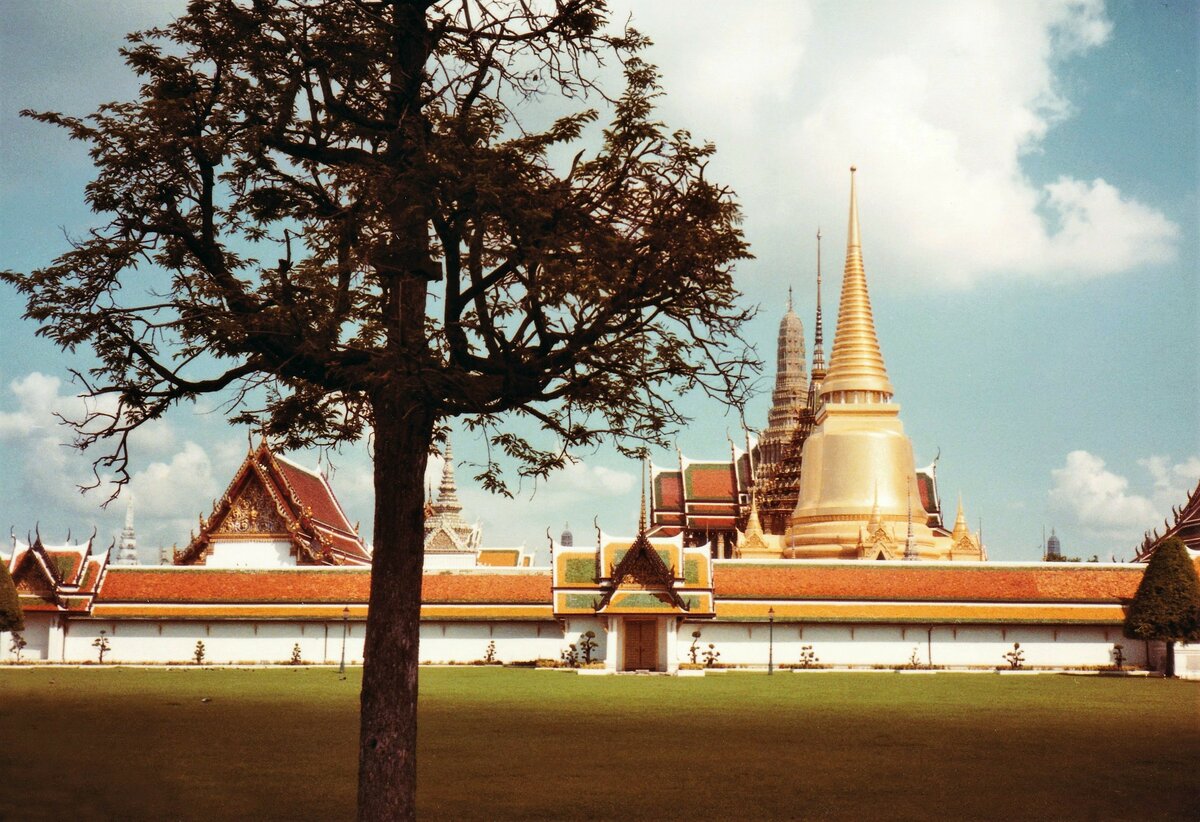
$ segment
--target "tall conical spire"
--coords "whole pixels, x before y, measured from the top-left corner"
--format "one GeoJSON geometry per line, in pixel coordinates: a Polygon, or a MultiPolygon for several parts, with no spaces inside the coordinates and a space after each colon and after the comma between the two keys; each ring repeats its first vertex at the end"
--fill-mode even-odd
{"type": "Polygon", "coordinates": [[[907,503],[908,510],[907,523],[907,534],[904,552],[903,559],[908,560],[919,560],[919,555],[914,533],[912,498],[910,488],[907,503]]]}
{"type": "Polygon", "coordinates": [[[952,540],[956,543],[961,539],[969,535],[963,507],[961,493],[958,499],[958,503],[956,519],[952,531],[952,540]]]}
{"type": "Polygon", "coordinates": [[[432,507],[434,511],[440,513],[461,512],[462,508],[457,496],[454,472],[452,447],[450,437],[447,433],[444,454],[444,461],[442,477],[439,487],[438,497],[432,507]]]}
{"type": "Polygon", "coordinates": [[[819,383],[826,375],[826,367],[823,349],[823,322],[821,300],[822,273],[821,268],[821,241],[822,235],[819,227],[816,234],[817,246],[817,267],[816,306],[812,374],[813,384],[819,383]]]}
{"type": "Polygon", "coordinates": [[[768,426],[763,435],[763,447],[760,458],[764,464],[775,463],[782,455],[782,446],[789,440],[799,421],[802,409],[807,405],[809,388],[806,371],[804,331],[802,322],[794,311],[792,289],[789,285],[787,306],[779,327],[777,349],[777,371],[771,406],[768,412],[768,426]]]}
{"type": "Polygon", "coordinates": [[[124,526],[120,538],[117,555],[114,564],[123,565],[138,565],[138,556],[136,546],[136,538],[134,528],[133,505],[132,493],[128,499],[124,526]]]}
{"type": "Polygon", "coordinates": [[[829,403],[887,402],[893,395],[893,388],[887,376],[874,325],[862,255],[855,181],[856,167],[852,166],[847,250],[836,333],[828,372],[821,388],[822,399],[829,403]]]}
{"type": "Polygon", "coordinates": [[[638,530],[638,535],[644,535],[647,529],[646,483],[646,477],[649,470],[648,458],[643,461],[641,473],[641,480],[642,486],[638,530]]]}
{"type": "Polygon", "coordinates": [[[454,462],[451,441],[448,433],[443,454],[444,462],[437,500],[429,504],[424,526],[425,538],[424,548],[426,552],[467,552],[477,550],[481,541],[481,530],[478,524],[470,525],[461,517],[462,505],[458,499],[454,474],[454,462]]]}

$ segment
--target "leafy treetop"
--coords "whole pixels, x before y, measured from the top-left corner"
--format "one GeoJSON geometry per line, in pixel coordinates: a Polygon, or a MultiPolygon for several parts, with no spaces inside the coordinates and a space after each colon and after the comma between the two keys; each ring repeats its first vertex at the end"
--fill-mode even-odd
{"type": "MultiPolygon", "coordinates": [[[[383,385],[435,420],[462,414],[533,476],[562,465],[566,450],[613,436],[622,448],[661,443],[684,420],[672,400],[696,388],[738,404],[753,358],[736,331],[750,313],[736,306],[731,266],[748,255],[731,192],[705,175],[713,149],[653,119],[658,75],[638,55],[649,41],[632,28],[610,34],[600,0],[561,0],[541,7],[524,2],[219,2],[191,2],[186,15],[169,26],[131,34],[123,55],[144,82],[137,101],[106,104],[85,119],[52,112],[23,112],[89,144],[98,172],[86,200],[105,220],[44,270],[0,275],[28,297],[28,315],[63,349],[92,346],[100,363],[77,376],[90,396],[108,399],[79,424],[79,446],[116,442],[97,465],[126,480],[128,432],[199,394],[226,391],[235,422],[253,422],[286,448],[355,440],[374,422],[383,385]],[[533,102],[588,98],[612,115],[595,148],[587,141],[601,112],[587,107],[532,129],[533,102]],[[554,446],[542,448],[499,424],[505,411],[530,419],[553,435],[554,446]],[[624,93],[609,98],[597,82],[613,57],[624,72],[624,93]]],[[[491,459],[480,480],[505,491],[497,463],[491,459]]]]}
{"type": "Polygon", "coordinates": [[[1156,549],[1149,562],[1127,614],[1124,626],[1124,635],[1130,638],[1176,642],[1200,642],[1200,584],[1195,567],[1182,540],[1173,537],[1163,541],[1156,549]]]}

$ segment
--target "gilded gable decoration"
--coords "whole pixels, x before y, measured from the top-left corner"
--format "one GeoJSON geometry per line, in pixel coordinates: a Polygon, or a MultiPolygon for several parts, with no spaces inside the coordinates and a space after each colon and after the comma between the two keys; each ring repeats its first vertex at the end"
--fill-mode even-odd
{"type": "Polygon", "coordinates": [[[273,534],[286,533],[288,528],[279,514],[274,503],[260,482],[250,481],[231,505],[229,511],[216,531],[220,533],[235,534],[273,534]]]}

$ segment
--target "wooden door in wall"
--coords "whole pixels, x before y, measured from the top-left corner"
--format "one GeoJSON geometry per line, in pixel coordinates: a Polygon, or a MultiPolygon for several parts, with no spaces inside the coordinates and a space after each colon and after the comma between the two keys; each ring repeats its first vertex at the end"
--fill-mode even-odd
{"type": "Polygon", "coordinates": [[[658,665],[658,634],[656,621],[652,619],[627,620],[624,624],[625,635],[624,654],[624,670],[656,670],[658,665]]]}

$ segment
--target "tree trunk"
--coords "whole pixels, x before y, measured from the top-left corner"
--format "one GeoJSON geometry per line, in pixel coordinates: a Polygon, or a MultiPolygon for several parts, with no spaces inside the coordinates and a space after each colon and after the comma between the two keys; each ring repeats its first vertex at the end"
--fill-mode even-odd
{"type": "Polygon", "coordinates": [[[433,420],[428,410],[405,401],[393,390],[384,387],[373,399],[375,515],[374,542],[369,609],[366,632],[361,708],[358,798],[358,819],[377,822],[416,819],[416,762],[419,626],[423,556],[424,474],[432,438],[433,420]]]}
{"type": "Polygon", "coordinates": [[[1172,679],[1175,675],[1175,642],[1171,640],[1166,640],[1166,650],[1164,662],[1164,676],[1172,679]]]}

